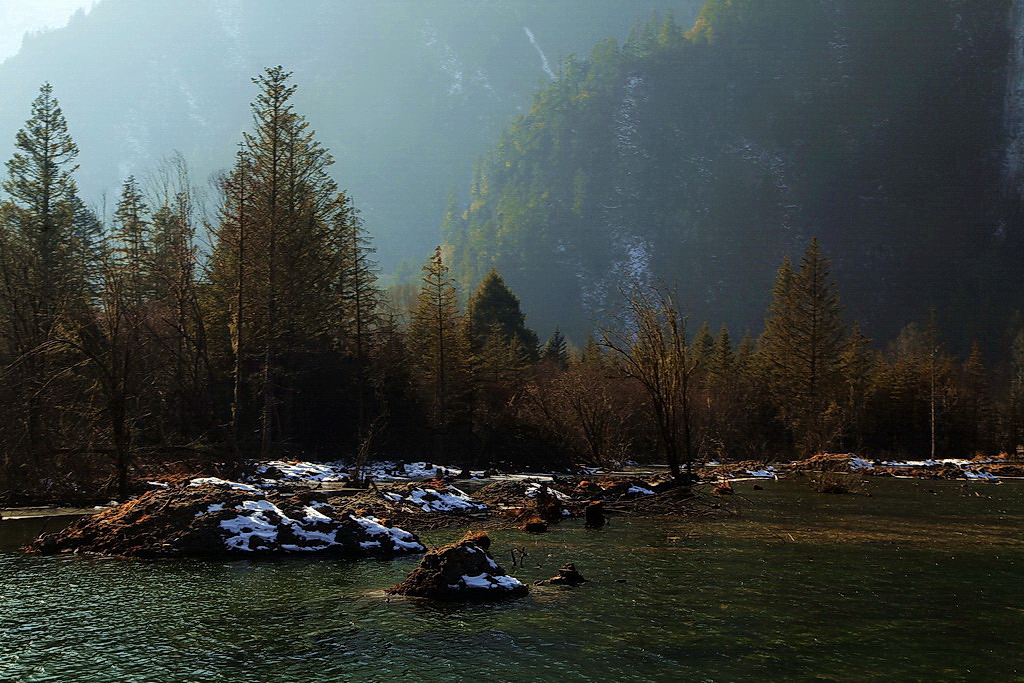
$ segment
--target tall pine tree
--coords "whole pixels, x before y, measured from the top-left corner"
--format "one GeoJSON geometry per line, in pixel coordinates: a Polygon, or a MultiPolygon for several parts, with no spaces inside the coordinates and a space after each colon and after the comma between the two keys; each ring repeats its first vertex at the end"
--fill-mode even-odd
{"type": "Polygon", "coordinates": [[[802,257],[799,272],[794,272],[787,259],[778,273],[762,340],[762,351],[770,386],[779,414],[791,432],[796,446],[803,452],[808,453],[826,448],[832,440],[835,424],[828,410],[842,377],[842,354],[844,346],[844,329],[836,284],[830,277],[830,261],[821,254],[817,239],[812,239],[802,257]]]}
{"type": "Polygon", "coordinates": [[[413,365],[435,434],[435,457],[444,456],[447,447],[448,432],[461,405],[466,382],[469,351],[458,301],[457,289],[443,258],[441,248],[437,247],[428,264],[423,267],[422,284],[409,329],[409,350],[413,365]]]}
{"type": "Polygon", "coordinates": [[[92,216],[77,197],[73,176],[78,148],[69,133],[66,120],[50,85],[44,84],[31,106],[31,117],[16,135],[15,153],[6,164],[7,175],[1,186],[8,196],[0,209],[0,304],[2,311],[2,340],[9,369],[8,380],[12,404],[8,414],[18,429],[5,442],[30,455],[34,466],[39,466],[41,455],[54,446],[52,425],[62,423],[58,420],[47,420],[44,414],[60,405],[59,383],[54,381],[60,363],[54,361],[55,342],[69,320],[86,318],[91,300],[92,284],[88,277],[96,272],[92,243],[94,223],[84,219],[92,216]]]}
{"type": "Polygon", "coordinates": [[[232,424],[237,439],[244,392],[242,385],[247,383],[258,393],[258,422],[261,453],[268,454],[282,435],[279,408],[283,386],[290,382],[288,364],[295,354],[323,348],[336,332],[336,302],[330,293],[336,290],[341,263],[335,215],[348,209],[339,203],[337,187],[325,171],[333,160],[315,138],[306,120],[295,111],[291,100],[296,86],[288,84],[291,74],[279,66],[269,68],[253,81],[260,89],[253,106],[253,131],[245,134],[233,170],[222,182],[224,199],[210,273],[214,292],[220,303],[221,320],[230,319],[235,379],[235,397],[232,424]],[[259,364],[258,376],[243,377],[244,368],[259,364]]]}

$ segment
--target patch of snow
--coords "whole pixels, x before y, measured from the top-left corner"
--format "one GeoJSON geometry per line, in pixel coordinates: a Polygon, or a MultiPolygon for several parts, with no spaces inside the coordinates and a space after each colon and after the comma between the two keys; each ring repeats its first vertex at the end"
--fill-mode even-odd
{"type": "Polygon", "coordinates": [[[880,463],[886,467],[901,468],[899,467],[912,468],[938,467],[943,465],[962,466],[965,464],[970,464],[971,460],[957,459],[948,459],[938,460],[927,459],[923,460],[887,461],[880,463]]]}
{"type": "Polygon", "coordinates": [[[332,522],[331,518],[321,513],[311,505],[310,505],[303,508],[304,515],[303,520],[310,523],[319,523],[323,522],[330,523],[332,522]]]}
{"type": "Polygon", "coordinates": [[[851,470],[870,469],[875,469],[872,463],[861,458],[857,456],[851,456],[850,459],[849,466],[851,470]]]}
{"type": "MultiPolygon", "coordinates": [[[[240,515],[236,518],[220,521],[220,527],[229,533],[224,544],[230,549],[235,549],[250,552],[261,549],[270,549],[277,545],[278,526],[266,517],[263,510],[243,505],[243,509],[255,512],[250,515],[240,515]]],[[[286,519],[282,513],[281,518],[286,519]]],[[[256,501],[244,501],[250,503],[256,501]]]]}
{"type": "Polygon", "coordinates": [[[374,517],[357,517],[350,514],[350,519],[361,525],[368,533],[372,537],[380,536],[389,538],[396,547],[407,550],[422,552],[426,550],[425,546],[415,540],[413,534],[396,527],[387,527],[379,523],[378,519],[374,517]]]}
{"type": "Polygon", "coordinates": [[[237,549],[251,552],[263,548],[271,549],[277,544],[279,524],[289,527],[294,536],[307,541],[310,545],[281,544],[280,549],[293,552],[305,552],[320,551],[337,544],[335,531],[324,532],[306,528],[303,521],[315,524],[325,521],[333,521],[308,507],[303,509],[307,516],[302,520],[295,520],[288,517],[274,504],[266,500],[254,501],[250,500],[236,506],[236,510],[252,513],[227,520],[222,520],[220,525],[230,536],[224,540],[228,549],[237,549]],[[311,512],[314,518],[310,519],[311,512]]]}
{"type": "MultiPolygon", "coordinates": [[[[440,465],[424,462],[403,463],[400,467],[396,462],[378,462],[367,465],[364,469],[368,476],[378,480],[390,480],[396,477],[407,478],[422,478],[455,477],[462,473],[462,468],[449,465],[440,465]]],[[[470,474],[482,477],[483,471],[470,474]]]]}
{"type": "Polygon", "coordinates": [[[458,95],[464,90],[464,66],[450,45],[441,43],[438,33],[434,27],[428,22],[421,33],[425,40],[425,45],[438,54],[438,65],[442,72],[446,74],[452,79],[448,87],[448,95],[458,95]]]}
{"type": "Polygon", "coordinates": [[[462,491],[454,487],[449,487],[444,491],[440,491],[430,488],[418,488],[411,491],[406,500],[418,506],[425,512],[465,512],[483,510],[487,509],[487,505],[474,500],[462,491]]]}
{"type": "Polygon", "coordinates": [[[462,575],[458,583],[449,587],[454,589],[463,588],[474,588],[507,590],[514,590],[523,586],[521,582],[514,577],[503,575],[495,575],[488,573],[484,573],[474,576],[462,575]]]}
{"type": "Polygon", "coordinates": [[[147,481],[147,485],[163,489],[171,488],[169,484],[163,482],[151,481],[147,481]]]}
{"type": "Polygon", "coordinates": [[[644,487],[633,485],[628,489],[627,493],[634,494],[650,495],[654,495],[656,493],[652,490],[644,487]]]}
{"type": "Polygon", "coordinates": [[[755,478],[778,479],[777,475],[774,471],[774,467],[768,467],[755,470],[746,470],[747,475],[755,478]]]}
{"type": "MultiPolygon", "coordinates": [[[[271,502],[264,500],[245,500],[234,508],[242,514],[234,518],[222,520],[219,526],[228,533],[225,542],[226,548],[249,552],[278,547],[282,550],[293,552],[317,552],[340,544],[337,539],[337,529],[330,529],[329,525],[337,525],[336,521],[319,511],[325,509],[334,509],[328,503],[314,502],[302,508],[302,518],[290,519],[281,509],[271,502]],[[279,543],[278,533],[281,528],[287,528],[292,536],[304,542],[301,546],[294,543],[279,543]]],[[[412,534],[401,529],[384,527],[375,518],[358,518],[349,516],[365,529],[371,540],[361,542],[362,548],[382,548],[386,539],[399,549],[417,551],[425,550],[412,534]]],[[[225,509],[220,503],[208,507],[207,513],[225,509]]]]}
{"type": "Polygon", "coordinates": [[[326,464],[298,461],[281,461],[277,460],[258,464],[255,471],[261,475],[266,475],[269,470],[274,469],[278,470],[283,476],[277,479],[264,478],[265,481],[312,481],[333,482],[346,481],[348,477],[344,468],[338,464],[326,464]]]}
{"type": "Polygon", "coordinates": [[[550,67],[548,60],[535,38],[534,34],[528,27],[524,26],[523,29],[529,41],[538,53],[541,59],[543,69],[552,81],[557,77],[550,67]]]}
{"type": "Polygon", "coordinates": [[[204,515],[222,511],[225,509],[224,504],[220,503],[213,503],[204,511],[197,512],[195,516],[199,517],[204,515]]]}
{"type": "Polygon", "coordinates": [[[195,478],[190,481],[189,486],[216,485],[225,485],[233,489],[255,493],[260,493],[260,490],[253,486],[238,482],[230,481],[214,477],[206,477],[202,478],[195,478]]]}
{"type": "Polygon", "coordinates": [[[243,10],[242,5],[242,0],[215,0],[214,5],[218,20],[228,48],[229,57],[228,64],[235,69],[241,69],[245,67],[242,33],[243,10]]]}
{"type": "Polygon", "coordinates": [[[535,498],[540,493],[541,489],[546,489],[548,493],[563,501],[570,501],[571,497],[555,489],[548,487],[536,482],[532,482],[526,487],[525,496],[531,498],[535,498]]]}

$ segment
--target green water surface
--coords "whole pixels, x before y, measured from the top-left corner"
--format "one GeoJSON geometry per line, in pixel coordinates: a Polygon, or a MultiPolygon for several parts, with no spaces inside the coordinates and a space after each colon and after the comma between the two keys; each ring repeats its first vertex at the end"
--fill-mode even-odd
{"type": "MultiPolygon", "coordinates": [[[[874,479],[861,495],[833,496],[815,493],[801,482],[768,482],[762,492],[740,484],[731,515],[709,520],[614,518],[610,526],[595,532],[570,519],[543,535],[492,531],[494,559],[526,583],[551,576],[569,560],[592,582],[576,590],[535,587],[528,597],[496,605],[451,605],[384,596],[381,589],[402,579],[419,557],[387,561],[292,560],[215,562],[141,561],[24,555],[16,549],[39,529],[41,519],[0,521],[0,681],[536,681],[943,680],[1024,681],[1024,481],[999,485],[874,479]],[[524,567],[511,567],[512,548],[525,550],[524,567]]],[[[463,528],[422,534],[426,543],[443,544],[462,534],[463,528]]]]}

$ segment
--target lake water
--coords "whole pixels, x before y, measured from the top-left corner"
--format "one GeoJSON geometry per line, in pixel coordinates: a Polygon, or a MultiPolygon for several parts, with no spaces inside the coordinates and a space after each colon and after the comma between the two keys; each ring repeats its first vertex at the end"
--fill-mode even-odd
{"type": "MultiPolygon", "coordinates": [[[[0,681],[452,681],[955,680],[1024,681],[1024,481],[997,485],[874,479],[865,490],[873,495],[828,496],[795,481],[767,483],[764,492],[737,484],[736,514],[712,521],[614,519],[608,528],[589,532],[577,521],[564,522],[548,534],[531,536],[512,531],[492,533],[492,554],[510,573],[527,582],[552,576],[570,560],[592,583],[574,590],[535,587],[527,598],[496,605],[445,605],[383,596],[381,589],[400,580],[419,560],[151,561],[25,556],[16,549],[44,523],[39,519],[0,521],[0,681]],[[525,567],[511,568],[511,548],[526,550],[525,567]]],[[[462,529],[422,534],[427,543],[442,544],[461,534],[462,529]]]]}

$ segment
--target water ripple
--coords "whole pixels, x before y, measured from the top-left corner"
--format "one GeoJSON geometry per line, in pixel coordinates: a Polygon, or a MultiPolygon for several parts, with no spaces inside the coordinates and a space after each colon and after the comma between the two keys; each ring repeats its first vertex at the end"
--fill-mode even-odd
{"type": "MultiPolygon", "coordinates": [[[[691,521],[616,519],[611,527],[595,534],[570,521],[544,536],[493,533],[494,556],[525,583],[550,576],[570,560],[593,582],[577,590],[535,589],[528,597],[495,605],[452,605],[385,597],[380,589],[403,578],[416,560],[254,562],[130,561],[20,555],[13,548],[0,549],[0,681],[193,681],[412,680],[579,681],[772,680],[826,676],[849,679],[928,678],[933,672],[984,671],[993,679],[1013,679],[1022,675],[1006,655],[1024,647],[1024,612],[1006,601],[1018,591],[1024,550],[1004,541],[1024,527],[1024,486],[990,489],[991,501],[948,494],[943,502],[946,519],[914,543],[878,544],[879,523],[889,522],[896,537],[922,527],[935,497],[918,501],[906,485],[893,481],[893,494],[846,500],[832,507],[798,498],[784,488],[759,493],[767,504],[721,524],[697,526],[691,521]],[[975,543],[951,547],[949,538],[965,532],[967,520],[976,520],[975,543]],[[527,550],[526,567],[508,567],[508,549],[514,546],[527,550]]],[[[428,533],[431,543],[447,542],[461,530],[428,533]]]]}

